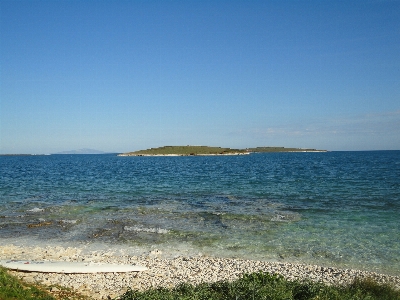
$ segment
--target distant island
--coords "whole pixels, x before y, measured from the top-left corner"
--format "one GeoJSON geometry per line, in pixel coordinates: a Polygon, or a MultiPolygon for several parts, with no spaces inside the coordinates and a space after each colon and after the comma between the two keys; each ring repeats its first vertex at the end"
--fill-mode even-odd
{"type": "Polygon", "coordinates": [[[226,148],[219,147],[199,146],[192,146],[188,145],[186,146],[165,146],[157,148],[152,148],[145,150],[140,150],[138,151],[119,154],[118,156],[178,156],[211,155],[242,155],[249,154],[249,152],[245,150],[226,148]]]}
{"type": "Polygon", "coordinates": [[[185,146],[166,146],[131,152],[123,153],[117,156],[196,156],[219,155],[247,155],[251,153],[274,152],[326,152],[326,150],[309,149],[297,148],[273,147],[261,147],[241,149],[235,149],[219,147],[199,146],[192,146],[189,145],[185,146]]]}
{"type": "Polygon", "coordinates": [[[327,152],[327,150],[320,150],[308,148],[295,148],[275,147],[257,147],[255,148],[249,148],[246,150],[250,150],[248,151],[256,153],[271,152],[327,152]]]}
{"type": "Polygon", "coordinates": [[[85,148],[82,149],[74,150],[58,152],[59,153],[52,153],[55,154],[106,154],[106,152],[101,151],[93,149],[85,148]]]}
{"type": "Polygon", "coordinates": [[[0,154],[0,156],[36,156],[45,155],[43,154],[31,154],[17,153],[15,154],[0,154]]]}

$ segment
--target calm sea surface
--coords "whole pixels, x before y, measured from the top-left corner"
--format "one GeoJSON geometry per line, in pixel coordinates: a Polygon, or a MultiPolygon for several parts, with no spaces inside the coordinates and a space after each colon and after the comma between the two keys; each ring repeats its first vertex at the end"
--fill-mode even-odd
{"type": "Polygon", "coordinates": [[[373,151],[369,152],[289,153],[254,154],[243,156],[176,157],[120,157],[110,155],[0,156],[0,244],[77,246],[89,249],[103,248],[118,249],[139,254],[159,248],[166,256],[203,254],[224,257],[235,257],[288,262],[299,262],[368,270],[400,275],[400,151],[373,151]]]}

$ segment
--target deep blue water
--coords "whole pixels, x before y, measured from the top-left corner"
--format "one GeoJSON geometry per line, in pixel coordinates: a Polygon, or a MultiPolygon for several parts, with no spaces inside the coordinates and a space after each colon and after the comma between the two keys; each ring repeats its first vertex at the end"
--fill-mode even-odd
{"type": "Polygon", "coordinates": [[[198,254],[317,264],[369,270],[400,275],[400,151],[373,151],[369,152],[287,153],[254,154],[243,156],[159,157],[121,157],[110,155],[0,156],[0,244],[37,245],[100,246],[142,252],[157,248],[167,255],[193,255],[198,254]]]}

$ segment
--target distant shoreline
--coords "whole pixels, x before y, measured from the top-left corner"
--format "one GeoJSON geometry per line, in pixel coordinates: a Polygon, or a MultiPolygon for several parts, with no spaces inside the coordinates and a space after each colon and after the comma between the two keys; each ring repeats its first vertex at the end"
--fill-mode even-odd
{"type": "Polygon", "coordinates": [[[0,156],[44,156],[49,154],[0,154],[0,156]]]}
{"type": "Polygon", "coordinates": [[[42,153],[40,154],[18,153],[10,153],[0,154],[0,156],[37,156],[60,155],[83,155],[87,154],[91,155],[95,154],[99,155],[106,154],[113,154],[119,156],[164,156],[168,157],[173,156],[218,156],[247,155],[253,153],[265,153],[288,152],[296,152],[300,153],[309,152],[329,152],[326,150],[321,150],[309,148],[296,148],[274,147],[260,147],[240,149],[234,149],[226,147],[195,146],[194,146],[189,145],[185,146],[165,146],[156,148],[152,148],[130,152],[120,153],[104,152],[91,149],[83,149],[47,154],[42,153]]]}
{"type": "Polygon", "coordinates": [[[225,156],[244,155],[249,155],[250,153],[251,152],[245,153],[239,153],[234,152],[230,153],[226,153],[216,154],[209,153],[211,154],[138,154],[124,153],[116,155],[118,156],[139,156],[144,157],[148,156],[155,157],[168,157],[187,156],[225,156]]]}
{"type": "Polygon", "coordinates": [[[261,147],[241,149],[235,149],[218,147],[200,146],[192,146],[188,145],[186,146],[165,146],[157,148],[153,148],[131,152],[129,152],[118,154],[118,156],[212,156],[247,155],[253,153],[264,153],[287,152],[327,152],[327,150],[321,150],[306,148],[296,148],[274,147],[261,147]]]}

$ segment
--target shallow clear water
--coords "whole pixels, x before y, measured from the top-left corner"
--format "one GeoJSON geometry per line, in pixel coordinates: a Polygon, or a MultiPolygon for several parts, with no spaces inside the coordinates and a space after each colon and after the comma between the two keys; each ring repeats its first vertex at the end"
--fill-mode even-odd
{"type": "Polygon", "coordinates": [[[356,268],[400,275],[400,151],[372,151],[368,152],[289,153],[254,154],[243,156],[175,157],[120,157],[109,155],[0,156],[0,244],[91,246],[96,245],[139,252],[157,248],[167,255],[193,255],[198,254],[317,264],[350,268],[356,268]]]}

